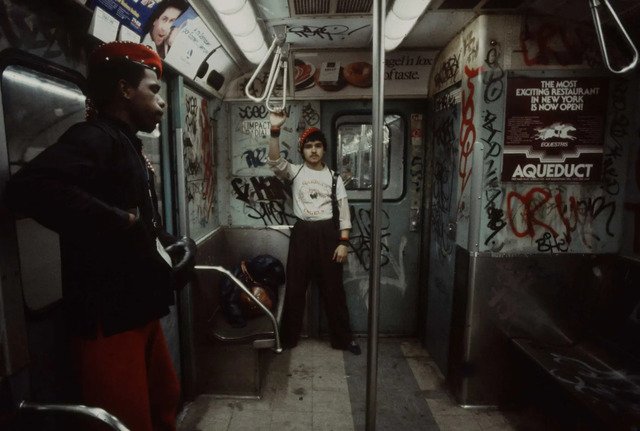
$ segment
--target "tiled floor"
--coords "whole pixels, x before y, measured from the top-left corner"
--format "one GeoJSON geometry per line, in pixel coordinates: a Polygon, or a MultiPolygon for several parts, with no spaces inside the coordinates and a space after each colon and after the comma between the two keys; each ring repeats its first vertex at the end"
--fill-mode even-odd
{"type": "Polygon", "coordinates": [[[419,345],[416,339],[401,342],[401,348],[409,364],[420,389],[424,395],[426,401],[433,416],[441,431],[504,431],[515,430],[501,412],[493,410],[472,410],[464,409],[455,404],[449,395],[443,388],[444,379],[433,360],[429,356],[426,350],[419,345]]]}
{"type": "MultiPolygon", "coordinates": [[[[263,396],[261,400],[218,398],[204,394],[187,406],[180,417],[179,431],[242,431],[247,430],[355,431],[352,400],[349,391],[349,376],[345,371],[345,355],[352,354],[330,349],[326,341],[305,339],[294,349],[274,356],[269,371],[263,396]]],[[[419,388],[418,396],[423,397],[429,408],[437,426],[422,427],[419,420],[413,422],[416,430],[494,431],[515,429],[499,411],[474,411],[462,409],[456,405],[442,388],[443,379],[427,352],[414,340],[395,340],[400,346],[419,388]]],[[[366,368],[366,351],[360,356],[347,358],[363,362],[361,366],[366,368]]],[[[385,396],[385,389],[378,387],[378,400],[385,396]]],[[[356,410],[363,411],[364,400],[358,400],[359,406],[356,410]]],[[[406,427],[401,431],[410,431],[406,427]]]]}

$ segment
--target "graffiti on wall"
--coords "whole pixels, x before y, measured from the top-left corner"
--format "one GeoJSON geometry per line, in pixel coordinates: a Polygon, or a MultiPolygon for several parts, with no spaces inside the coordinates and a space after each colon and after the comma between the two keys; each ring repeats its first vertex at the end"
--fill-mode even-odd
{"type": "MultiPolygon", "coordinates": [[[[622,139],[627,133],[622,125],[628,122],[624,114],[624,106],[619,102],[618,107],[621,111],[613,114],[605,147],[604,162],[605,168],[605,180],[598,185],[582,186],[575,184],[554,184],[534,185],[527,187],[512,185],[500,187],[497,178],[497,160],[489,156],[485,161],[484,208],[486,212],[485,217],[484,245],[491,251],[526,250],[544,253],[555,253],[572,251],[595,252],[607,247],[614,249],[619,229],[618,207],[619,203],[621,158],[623,154],[622,139]]],[[[485,133],[488,137],[497,133],[495,129],[484,127],[485,133]]],[[[493,119],[488,109],[486,119],[493,119]]]]}
{"type": "Polygon", "coordinates": [[[337,42],[346,47],[351,47],[358,46],[370,40],[373,28],[370,18],[363,16],[359,17],[353,16],[348,25],[346,25],[342,22],[337,22],[332,17],[324,18],[318,16],[309,22],[304,23],[292,23],[287,29],[287,41],[291,43],[298,48],[303,49],[312,49],[314,50],[335,48],[337,42]]]}
{"type": "Polygon", "coordinates": [[[459,80],[460,66],[460,53],[452,53],[449,57],[438,63],[434,72],[434,81],[436,88],[436,92],[445,88],[459,80]]]}
{"type": "MultiPolygon", "coordinates": [[[[396,254],[390,251],[389,237],[385,236],[381,243],[386,251],[386,262],[388,270],[381,276],[380,283],[384,287],[386,296],[392,293],[387,289],[391,288],[403,294],[407,291],[407,278],[404,261],[405,251],[408,241],[405,236],[401,237],[396,254]]],[[[363,304],[368,308],[369,303],[370,279],[369,271],[362,268],[360,257],[354,258],[350,252],[345,271],[344,285],[347,292],[354,288],[358,292],[359,302],[363,304]]]]}
{"type": "MultiPolygon", "coordinates": [[[[571,25],[564,21],[552,21],[548,19],[542,20],[528,17],[521,27],[519,37],[519,48],[521,64],[526,67],[555,65],[564,66],[578,65],[592,67],[600,67],[602,62],[597,40],[592,27],[571,25]]],[[[518,61],[518,55],[513,59],[518,61]]],[[[514,64],[515,69],[520,66],[514,64]]]]}
{"type": "MultiPolygon", "coordinates": [[[[372,241],[371,211],[370,207],[350,206],[352,226],[350,237],[350,247],[344,280],[345,290],[357,292],[360,303],[368,308],[370,285],[370,272],[372,241]]],[[[392,239],[390,217],[386,210],[382,210],[380,224],[380,249],[381,253],[380,266],[385,269],[381,274],[380,283],[385,289],[385,295],[396,296],[390,289],[392,289],[402,296],[407,292],[407,275],[405,269],[406,246],[409,240],[404,235],[400,237],[397,250],[394,249],[395,241],[392,239]]]]}
{"type": "MultiPolygon", "coordinates": [[[[231,193],[231,210],[232,224],[250,226],[289,225],[295,221],[291,205],[290,192],[282,181],[276,178],[267,163],[269,140],[269,112],[264,104],[238,103],[231,106],[231,137],[232,177],[230,181],[231,193]]],[[[282,157],[292,163],[301,164],[301,159],[297,151],[297,141],[299,136],[306,128],[319,125],[320,118],[319,102],[291,102],[286,107],[287,119],[281,130],[280,141],[280,152],[282,157]]]]}
{"type": "MultiPolygon", "coordinates": [[[[482,251],[499,252],[537,252],[542,253],[615,251],[619,240],[621,195],[624,179],[624,156],[629,135],[629,123],[627,101],[630,85],[623,78],[610,83],[582,77],[570,79],[568,83],[576,83],[576,89],[548,90],[557,93],[558,109],[571,109],[580,113],[585,109],[581,103],[588,96],[577,93],[595,92],[594,87],[604,88],[599,106],[607,106],[597,113],[601,134],[598,143],[601,170],[597,174],[598,181],[578,183],[575,175],[561,183],[552,180],[533,182],[529,185],[503,182],[507,115],[511,107],[507,96],[510,90],[500,40],[475,37],[476,28],[471,26],[443,51],[434,67],[430,90],[451,89],[454,82],[461,82],[461,102],[457,112],[459,125],[454,137],[457,141],[456,161],[448,165],[439,143],[452,135],[446,125],[452,122],[438,115],[438,92],[435,97],[433,186],[432,203],[432,239],[439,247],[433,251],[442,256],[450,255],[453,248],[448,242],[452,224],[445,216],[451,198],[455,200],[456,242],[463,247],[473,239],[468,237],[470,214],[471,185],[476,181],[482,181],[481,190],[482,207],[479,246],[482,251]],[[473,154],[483,154],[483,173],[474,172],[473,154]],[[454,167],[457,184],[453,194],[449,195],[449,167],[454,167]]],[[[555,23],[551,20],[525,19],[520,24],[520,50],[510,57],[512,68],[517,68],[518,58],[523,61],[522,67],[561,65],[597,66],[599,55],[592,33],[583,28],[555,23]]],[[[566,140],[572,145],[582,144],[583,139],[574,139],[569,129],[553,130],[554,137],[569,134],[566,140]]],[[[545,75],[542,80],[552,80],[555,85],[568,80],[545,75]]],[[[634,203],[628,203],[627,208],[640,214],[634,203]]],[[[545,144],[553,140],[544,135],[545,144]]],[[[636,242],[640,248],[640,232],[636,242]]]]}
{"type": "Polygon", "coordinates": [[[558,252],[568,251],[571,244],[577,240],[589,251],[595,247],[594,243],[614,237],[612,222],[616,209],[616,203],[604,194],[599,196],[591,194],[584,196],[577,196],[572,193],[580,190],[570,191],[561,186],[531,187],[523,194],[513,190],[509,192],[506,199],[508,224],[511,233],[519,238],[531,238],[537,245],[537,251],[544,252],[558,252]],[[593,229],[596,221],[603,225],[603,229],[593,229]]]}
{"type": "MultiPolygon", "coordinates": [[[[356,208],[351,205],[351,213],[352,229],[349,236],[350,249],[349,253],[354,255],[365,271],[369,271],[372,245],[371,212],[369,208],[356,208]]],[[[380,236],[381,240],[381,254],[380,265],[383,267],[389,263],[389,250],[387,244],[387,238],[390,234],[390,220],[387,212],[383,210],[381,214],[380,228],[381,232],[380,236]]]]}
{"type": "Polygon", "coordinates": [[[367,24],[354,28],[350,28],[349,26],[338,24],[330,24],[319,26],[305,25],[300,25],[289,27],[287,32],[302,39],[314,39],[334,41],[335,40],[344,40],[358,31],[365,29],[370,29],[371,25],[367,24]]]}
{"type": "Polygon", "coordinates": [[[212,228],[213,220],[213,210],[215,198],[215,186],[214,157],[212,120],[207,100],[185,88],[185,96],[183,102],[185,113],[185,118],[183,136],[183,158],[185,170],[185,179],[189,234],[193,238],[198,238],[212,228]]]}
{"type": "Polygon", "coordinates": [[[290,225],[294,223],[296,219],[290,205],[286,203],[291,197],[291,190],[286,188],[283,182],[274,176],[259,176],[255,177],[234,177],[231,181],[232,197],[243,204],[240,209],[244,216],[253,222],[263,226],[278,225],[290,225]]]}
{"type": "Polygon", "coordinates": [[[434,120],[433,136],[434,158],[431,209],[431,230],[433,240],[438,256],[443,257],[451,256],[456,240],[449,235],[449,223],[453,220],[454,214],[456,179],[455,172],[458,150],[457,144],[458,140],[458,118],[457,111],[460,105],[460,90],[456,89],[435,97],[435,105],[436,114],[434,120]]]}
{"type": "Polygon", "coordinates": [[[474,99],[480,68],[470,68],[465,65],[465,77],[462,92],[462,106],[461,110],[462,116],[460,128],[459,141],[460,150],[458,164],[459,187],[458,196],[456,207],[456,213],[459,220],[464,217],[468,217],[468,204],[470,197],[470,193],[469,182],[472,177],[472,157],[477,134],[474,121],[475,113],[475,104],[474,99]]]}
{"type": "Polygon", "coordinates": [[[504,187],[500,181],[500,173],[502,169],[502,145],[504,140],[502,112],[501,106],[505,85],[505,73],[500,63],[501,59],[500,44],[496,43],[487,51],[483,66],[483,80],[485,84],[483,99],[484,103],[480,119],[479,139],[484,147],[484,156],[483,165],[484,173],[483,198],[484,224],[487,230],[482,244],[492,252],[499,252],[503,246],[494,239],[506,226],[505,216],[503,208],[504,196],[504,187]]]}
{"type": "MultiPolygon", "coordinates": [[[[481,112],[476,114],[474,129],[470,123],[464,129],[464,122],[469,116],[474,103],[467,96],[463,96],[461,136],[461,143],[469,143],[470,139],[464,139],[464,133],[477,138],[484,148],[482,198],[481,245],[483,251],[506,252],[511,251],[549,253],[576,252],[598,252],[608,248],[615,249],[616,237],[619,230],[619,196],[621,185],[623,145],[628,133],[629,120],[626,116],[626,94],[628,90],[625,80],[617,80],[610,89],[613,109],[609,108],[610,123],[605,134],[602,154],[603,180],[596,184],[586,184],[549,182],[527,186],[519,184],[501,182],[501,173],[504,169],[505,111],[509,111],[509,103],[505,104],[508,81],[501,64],[502,60],[499,43],[493,42],[479,70],[484,84],[481,112]]],[[[461,164],[459,171],[460,182],[467,178],[465,164],[461,164]]],[[[474,88],[468,83],[463,87],[468,95],[474,88]]],[[[474,75],[473,70],[469,73],[465,71],[467,79],[474,75]]],[[[464,161],[461,154],[460,163],[464,161]]]]}
{"type": "MultiPolygon", "coordinates": [[[[232,175],[237,176],[264,176],[273,175],[272,171],[266,164],[269,142],[269,111],[264,104],[243,103],[245,104],[233,104],[231,114],[231,141],[232,175]]],[[[280,141],[281,156],[293,163],[302,162],[297,153],[297,141],[299,136],[306,128],[318,125],[320,120],[319,102],[290,102],[286,108],[287,120],[281,130],[280,141]]]]}

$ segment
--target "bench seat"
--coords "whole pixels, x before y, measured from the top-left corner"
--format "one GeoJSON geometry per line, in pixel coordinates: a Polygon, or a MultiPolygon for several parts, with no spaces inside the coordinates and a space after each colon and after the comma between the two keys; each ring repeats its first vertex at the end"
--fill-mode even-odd
{"type": "Polygon", "coordinates": [[[578,402],[587,407],[600,421],[605,429],[632,431],[640,430],[640,375],[635,367],[631,368],[626,364],[633,364],[633,361],[622,360],[610,355],[599,345],[587,342],[574,345],[554,345],[538,342],[525,338],[515,338],[511,340],[514,346],[549,376],[578,402]]]}

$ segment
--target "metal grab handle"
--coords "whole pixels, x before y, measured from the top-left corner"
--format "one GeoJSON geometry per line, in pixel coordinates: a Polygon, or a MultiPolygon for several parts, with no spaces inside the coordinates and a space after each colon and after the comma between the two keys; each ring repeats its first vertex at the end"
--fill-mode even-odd
{"type": "Polygon", "coordinates": [[[277,80],[278,72],[272,73],[273,78],[271,80],[271,87],[268,91],[266,101],[266,106],[269,111],[273,112],[279,110],[284,110],[286,106],[287,83],[288,73],[288,47],[286,46],[283,48],[277,48],[280,52],[279,63],[279,67],[283,72],[283,81],[282,106],[272,106],[270,100],[277,80]]]}
{"type": "Polygon", "coordinates": [[[621,74],[633,69],[636,65],[638,60],[638,52],[635,46],[615,12],[607,0],[590,0],[590,5],[602,54],[606,65],[611,72],[621,74]],[[633,52],[633,58],[630,64],[618,70],[613,68],[610,63],[601,23],[600,16],[600,8],[603,2],[610,14],[617,24],[619,31],[623,34],[626,39],[627,43],[633,52]]]}
{"type": "Polygon", "coordinates": [[[276,344],[275,352],[281,353],[282,349],[280,340],[278,323],[275,317],[267,307],[259,301],[245,285],[238,278],[225,268],[220,266],[214,266],[196,265],[195,270],[212,270],[220,272],[226,275],[239,287],[247,294],[250,299],[258,305],[267,316],[271,319],[274,329],[276,344]]]}
{"type": "Polygon", "coordinates": [[[286,39],[286,26],[284,31],[276,34],[272,43],[267,53],[257,67],[250,79],[245,88],[245,93],[247,97],[257,103],[261,102],[266,99],[266,106],[269,111],[273,112],[279,109],[284,109],[286,102],[286,94],[288,71],[288,46],[283,46],[286,39]],[[275,55],[271,65],[270,71],[263,94],[259,97],[249,94],[253,83],[259,74],[275,49],[275,55]],[[282,106],[278,107],[271,106],[270,100],[277,81],[280,69],[283,69],[283,91],[282,106]]]}
{"type": "MultiPolygon", "coordinates": [[[[250,94],[249,90],[262,69],[264,65],[275,49],[279,39],[275,37],[267,53],[261,62],[260,62],[246,86],[245,91],[246,96],[255,102],[259,102],[263,101],[266,97],[266,91],[269,86],[269,80],[265,87],[265,91],[260,97],[256,97],[250,94]]],[[[276,57],[274,57],[274,61],[272,62],[270,74],[269,79],[273,76],[274,68],[277,64],[277,60],[279,60],[280,47],[278,45],[278,49],[276,52],[276,57]]]]}
{"type": "Polygon", "coordinates": [[[82,405],[50,404],[42,404],[22,401],[19,406],[20,412],[35,412],[44,411],[65,412],[90,417],[98,420],[117,431],[130,431],[121,421],[111,414],[101,408],[93,407],[89,407],[82,405]]]}

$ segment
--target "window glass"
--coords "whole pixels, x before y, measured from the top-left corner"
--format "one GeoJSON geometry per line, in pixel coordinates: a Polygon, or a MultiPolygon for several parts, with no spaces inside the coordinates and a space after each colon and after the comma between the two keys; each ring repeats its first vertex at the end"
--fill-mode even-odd
{"type": "MultiPolygon", "coordinates": [[[[337,146],[337,161],[336,168],[342,177],[350,199],[369,199],[373,181],[372,174],[372,141],[373,133],[371,120],[369,116],[357,116],[351,115],[338,118],[336,122],[337,146]]],[[[403,170],[402,161],[404,141],[404,130],[402,118],[397,115],[386,115],[383,132],[382,155],[383,176],[382,181],[383,197],[387,199],[394,199],[402,196],[403,184],[403,170]]]]}
{"type": "MultiPolygon", "coordinates": [[[[77,85],[21,66],[14,65],[6,68],[2,75],[2,103],[10,173],[14,173],[53,143],[72,125],[83,120],[85,115],[85,97],[77,85]]],[[[62,297],[59,246],[58,234],[29,219],[16,220],[16,228],[23,292],[27,307],[32,310],[40,310],[58,301],[62,297]]]]}
{"type": "MultiPolygon", "coordinates": [[[[371,175],[372,165],[371,161],[372,139],[372,124],[345,124],[338,127],[338,161],[339,171],[343,179],[346,188],[350,190],[367,189],[371,189],[371,175]]],[[[389,130],[385,125],[384,129],[383,150],[383,186],[385,189],[388,185],[389,171],[389,130]]]]}

